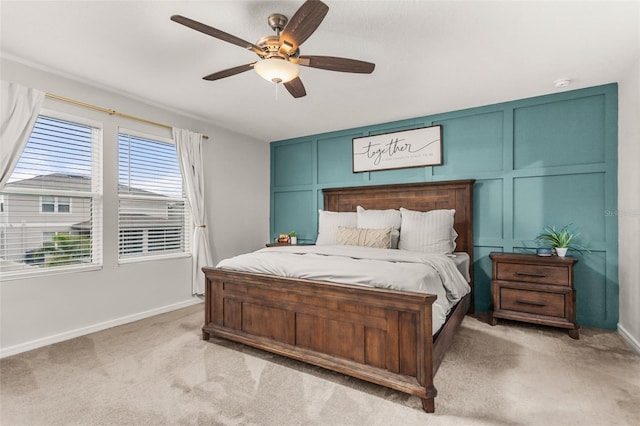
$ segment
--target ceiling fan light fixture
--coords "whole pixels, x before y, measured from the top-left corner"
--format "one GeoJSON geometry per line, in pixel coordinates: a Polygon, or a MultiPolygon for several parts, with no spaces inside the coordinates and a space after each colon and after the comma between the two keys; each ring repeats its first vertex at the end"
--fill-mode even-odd
{"type": "Polygon", "coordinates": [[[258,61],[254,65],[254,69],[256,73],[266,80],[277,83],[286,83],[298,77],[299,73],[299,65],[279,57],[273,57],[258,61]]]}

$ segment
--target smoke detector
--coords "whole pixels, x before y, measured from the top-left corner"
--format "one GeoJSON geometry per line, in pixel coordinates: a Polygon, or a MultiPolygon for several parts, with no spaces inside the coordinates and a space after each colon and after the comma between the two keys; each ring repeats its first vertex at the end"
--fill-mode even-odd
{"type": "Polygon", "coordinates": [[[561,78],[554,81],[554,86],[559,89],[568,87],[570,85],[571,81],[570,79],[561,78]]]}

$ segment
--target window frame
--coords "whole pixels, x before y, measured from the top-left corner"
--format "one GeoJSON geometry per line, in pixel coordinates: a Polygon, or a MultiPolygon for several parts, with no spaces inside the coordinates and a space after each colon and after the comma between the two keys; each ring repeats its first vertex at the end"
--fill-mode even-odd
{"type": "Polygon", "coordinates": [[[72,208],[72,201],[73,197],[69,196],[47,195],[41,195],[39,200],[40,208],[40,213],[48,215],[51,214],[69,214],[73,213],[72,208]],[[53,204],[53,211],[45,211],[43,208],[44,202],[44,198],[48,197],[53,198],[53,203],[45,203],[48,204],[53,204]],[[68,203],[62,203],[62,205],[68,205],[69,211],[60,211],[59,207],[61,204],[59,201],[60,198],[64,198],[68,199],[68,203]]]}
{"type": "MultiPolygon", "coordinates": [[[[44,117],[69,122],[83,126],[91,127],[94,133],[91,145],[91,191],[84,191],[32,188],[13,188],[6,185],[1,192],[9,195],[38,196],[39,214],[49,215],[58,213],[58,197],[69,198],[69,212],[62,212],[62,214],[70,214],[73,197],[87,198],[91,200],[91,263],[73,264],[34,269],[28,268],[10,271],[3,271],[0,275],[0,281],[27,279],[40,276],[48,276],[85,271],[101,270],[103,266],[103,182],[104,178],[103,163],[104,126],[103,122],[91,119],[81,115],[71,114],[42,107],[37,117],[44,117]],[[54,196],[54,212],[42,212],[42,199],[46,196],[54,196]]],[[[4,197],[4,213],[8,212],[8,198],[4,197]]]]}
{"type": "MultiPolygon", "coordinates": [[[[184,203],[184,214],[182,225],[184,232],[184,251],[176,252],[163,253],[157,250],[150,250],[150,232],[151,228],[146,230],[141,230],[143,235],[142,248],[141,252],[128,253],[123,256],[122,251],[127,249],[121,245],[121,232],[128,230],[121,228],[120,221],[120,206],[118,209],[117,232],[118,243],[116,249],[116,254],[118,261],[118,265],[167,259],[186,258],[192,256],[191,242],[192,234],[192,227],[191,214],[184,186],[182,189],[182,197],[156,196],[151,196],[128,194],[123,194],[119,192],[120,179],[119,180],[120,159],[120,135],[126,135],[143,139],[175,146],[175,141],[170,138],[164,137],[154,134],[147,133],[121,126],[118,126],[116,138],[118,155],[117,168],[118,174],[117,187],[116,191],[118,200],[118,206],[122,200],[137,200],[160,201],[177,202],[184,203]],[[148,254],[157,252],[157,254],[148,254]],[[144,240],[146,238],[146,245],[144,240]]],[[[180,178],[182,179],[182,171],[176,149],[176,156],[180,173],[180,178]]],[[[165,230],[174,228],[160,228],[165,230]]],[[[181,180],[182,187],[185,181],[181,180]]]]}

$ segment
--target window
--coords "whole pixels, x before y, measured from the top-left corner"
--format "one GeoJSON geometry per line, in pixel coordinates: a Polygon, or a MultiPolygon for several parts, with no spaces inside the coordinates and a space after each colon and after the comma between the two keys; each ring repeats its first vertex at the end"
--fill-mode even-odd
{"type": "Polygon", "coordinates": [[[71,201],[70,197],[56,197],[56,204],[57,212],[62,213],[70,213],[70,209],[71,201]]]}
{"type": "Polygon", "coordinates": [[[163,229],[149,229],[149,245],[148,247],[149,251],[178,250],[180,249],[181,241],[181,228],[165,228],[163,229]]]}
{"type": "Polygon", "coordinates": [[[49,196],[43,196],[45,197],[41,197],[41,211],[44,213],[51,213],[55,212],[55,198],[57,197],[49,196]]]}
{"type": "Polygon", "coordinates": [[[101,238],[102,204],[101,150],[102,132],[98,125],[80,118],[61,115],[56,113],[45,112],[37,118],[33,131],[17,164],[1,196],[3,214],[0,227],[3,242],[0,252],[0,271],[4,277],[90,268],[102,265],[101,238]]]}
{"type": "Polygon", "coordinates": [[[121,256],[126,256],[126,255],[142,253],[143,251],[143,231],[135,229],[121,229],[119,232],[119,251],[121,256]]]}
{"type": "Polygon", "coordinates": [[[133,133],[121,129],[118,142],[119,162],[119,260],[136,260],[162,255],[183,255],[190,252],[190,223],[187,205],[182,186],[182,179],[175,147],[172,141],[133,133]]]}
{"type": "Polygon", "coordinates": [[[41,196],[41,213],[71,213],[71,198],[69,197],[45,196],[41,196]]]}

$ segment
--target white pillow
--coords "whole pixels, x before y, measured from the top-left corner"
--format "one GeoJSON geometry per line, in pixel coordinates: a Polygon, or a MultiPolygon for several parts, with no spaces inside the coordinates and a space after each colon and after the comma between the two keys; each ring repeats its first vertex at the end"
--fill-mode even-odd
{"type": "Polygon", "coordinates": [[[453,229],[455,210],[434,210],[427,212],[412,211],[402,208],[400,209],[402,217],[401,226],[402,231],[399,243],[399,249],[429,253],[450,254],[455,250],[455,240],[458,234],[453,229]]]}
{"type": "Polygon", "coordinates": [[[357,214],[354,212],[336,212],[319,210],[319,228],[316,245],[337,245],[336,238],[339,226],[349,227],[353,228],[357,227],[357,214]]]}
{"type": "Polygon", "coordinates": [[[340,226],[339,225],[337,235],[337,244],[388,249],[391,247],[391,234],[392,228],[373,229],[365,228],[351,228],[340,226]]]}
{"type": "Polygon", "coordinates": [[[398,248],[398,243],[400,235],[401,215],[400,211],[392,209],[384,210],[367,210],[360,206],[357,206],[357,228],[364,228],[376,229],[387,228],[392,228],[391,237],[391,248],[394,249],[398,248]]]}

